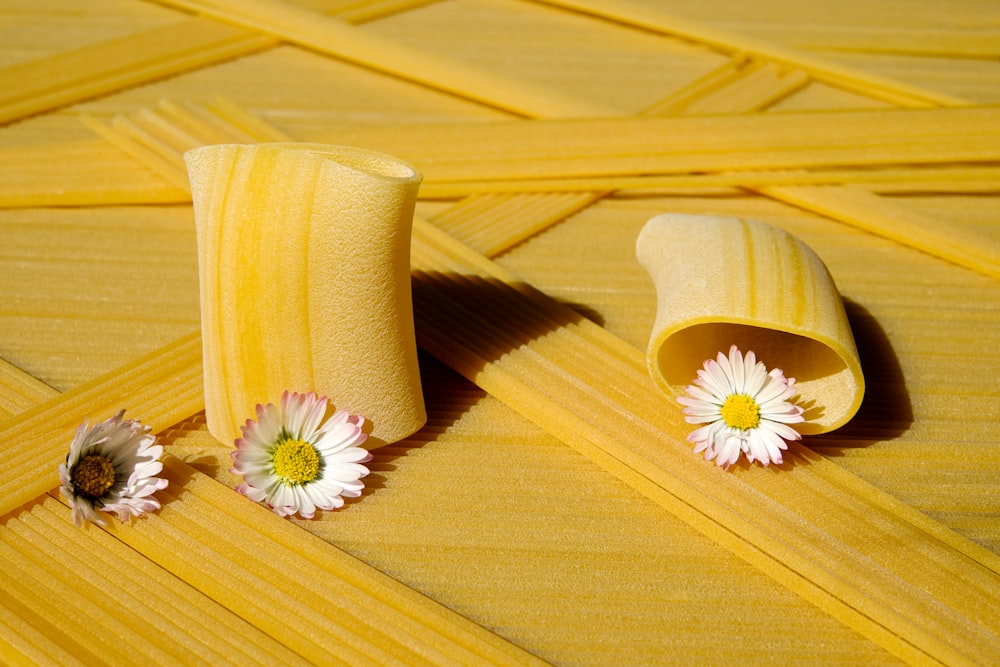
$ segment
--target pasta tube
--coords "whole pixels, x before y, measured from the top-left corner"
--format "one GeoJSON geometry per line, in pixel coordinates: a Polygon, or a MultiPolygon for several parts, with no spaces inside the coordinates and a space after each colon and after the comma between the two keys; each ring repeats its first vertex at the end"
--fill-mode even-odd
{"type": "Polygon", "coordinates": [[[413,209],[421,176],[413,167],[387,155],[356,148],[310,144],[211,145],[185,153],[191,182],[198,241],[206,412],[209,431],[223,442],[240,437],[240,425],[253,416],[256,404],[277,402],[284,390],[313,391],[327,395],[336,406],[367,417],[373,428],[367,447],[403,439],[420,428],[426,420],[418,369],[411,305],[409,251],[413,209]]]}
{"type": "Polygon", "coordinates": [[[843,425],[858,411],[864,394],[864,379],[852,331],[834,281],[818,256],[800,240],[786,232],[766,224],[727,217],[667,214],[649,220],[637,240],[637,256],[655,283],[658,309],[647,352],[648,367],[656,383],[670,394],[681,395],[704,362],[735,344],[745,351],[752,349],[768,368],[781,368],[788,377],[795,377],[806,422],[796,426],[804,434],[826,433],[843,425]]]}

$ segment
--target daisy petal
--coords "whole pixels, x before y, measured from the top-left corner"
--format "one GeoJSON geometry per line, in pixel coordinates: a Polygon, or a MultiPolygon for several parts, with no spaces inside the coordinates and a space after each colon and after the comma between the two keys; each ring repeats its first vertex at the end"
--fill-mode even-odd
{"type": "Polygon", "coordinates": [[[733,344],[726,355],[720,351],[714,359],[706,360],[693,383],[685,389],[687,395],[678,398],[686,423],[703,425],[690,433],[687,439],[694,444],[694,453],[704,452],[706,459],[715,461],[718,466],[727,469],[737,461],[741,453],[745,453],[748,460],[765,465],[782,462],[781,451],[787,448],[786,441],[797,440],[802,436],[789,425],[804,421],[803,408],[789,401],[796,395],[794,379],[785,377],[781,370],[773,369],[769,372],[752,350],[744,354],[733,344]]]}
{"type": "Polygon", "coordinates": [[[232,456],[232,472],[244,476],[238,490],[256,502],[266,502],[281,517],[297,515],[306,519],[313,518],[317,510],[329,510],[342,507],[344,503],[342,496],[357,497],[365,486],[359,480],[370,472],[364,463],[371,459],[371,454],[361,446],[368,437],[360,428],[365,422],[363,417],[339,410],[324,420],[329,400],[314,393],[283,392],[279,407],[271,404],[257,408],[258,421],[249,420],[243,430],[244,436],[236,441],[237,448],[232,456]]]}
{"type": "Polygon", "coordinates": [[[167,480],[158,477],[164,467],[159,461],[164,451],[148,427],[133,419],[123,420],[124,410],[103,422],[92,426],[86,421],[78,427],[66,459],[58,468],[61,485],[60,490],[71,506],[74,523],[80,525],[89,521],[103,526],[107,523],[98,516],[96,509],[115,514],[123,521],[160,508],[160,504],[151,495],[167,486],[167,480]]]}

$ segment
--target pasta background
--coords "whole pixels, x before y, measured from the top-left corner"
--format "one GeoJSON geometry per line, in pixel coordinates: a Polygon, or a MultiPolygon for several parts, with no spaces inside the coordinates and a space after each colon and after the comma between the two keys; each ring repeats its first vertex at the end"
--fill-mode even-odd
{"type": "Polygon", "coordinates": [[[104,0],[87,4],[50,0],[41,8],[9,2],[0,33],[0,264],[4,271],[0,314],[1,512],[0,656],[12,663],[115,662],[126,651],[155,663],[250,660],[403,663],[707,664],[746,663],[986,664],[998,653],[1000,548],[997,243],[998,83],[994,10],[980,2],[837,3],[525,2],[503,0],[254,2],[256,28],[238,3],[104,0]],[[416,325],[428,425],[411,437],[376,451],[365,495],[315,522],[282,520],[231,492],[230,444],[209,436],[203,414],[195,228],[181,153],[201,144],[285,140],[353,144],[397,154],[424,173],[412,250],[416,325]],[[817,251],[843,295],[868,387],[860,412],[843,428],[804,440],[781,469],[738,468],[725,474],[691,454],[678,408],[653,388],[642,355],[655,317],[656,293],[633,252],[641,224],[664,211],[751,218],[788,230],[817,251]],[[56,492],[55,468],[81,418],[103,418],[123,408],[162,434],[171,482],[161,512],[129,526],[77,531],[56,492]],[[364,59],[341,60],[294,31],[303,28],[421,56],[415,77],[377,47],[364,59]],[[97,616],[121,621],[121,639],[88,630],[97,616]],[[450,91],[431,80],[459,71],[450,91]]]}

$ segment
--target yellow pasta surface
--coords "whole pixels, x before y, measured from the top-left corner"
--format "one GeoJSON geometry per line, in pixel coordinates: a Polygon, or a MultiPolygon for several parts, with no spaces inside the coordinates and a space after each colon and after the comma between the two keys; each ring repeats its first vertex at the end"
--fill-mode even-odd
{"type": "MultiPolygon", "coordinates": [[[[992,61],[998,12],[980,2],[868,2],[497,0],[170,0],[8,2],[0,28],[0,431],[0,661],[21,664],[213,663],[432,664],[990,664],[1000,652],[1000,533],[997,252],[1000,77],[992,61]],[[418,361],[418,385],[401,392],[426,404],[427,424],[375,453],[363,496],[314,521],[284,520],[234,492],[231,434],[214,436],[203,367],[242,373],[245,365],[204,355],[196,211],[184,152],[204,146],[260,142],[345,144],[395,155],[423,173],[412,245],[391,295],[413,297],[418,361]],[[663,298],[634,253],[642,225],[661,213],[753,219],[785,231],[815,250],[841,295],[866,387],[858,412],[833,432],[806,435],[779,468],[738,464],[726,472],[692,454],[681,409],[651,379],[644,354],[663,298]],[[103,419],[123,408],[157,430],[168,453],[159,513],[106,529],[73,527],[54,471],[81,419],[103,419]],[[94,618],[119,631],[96,633],[94,618]]],[[[258,294],[302,275],[265,268],[266,261],[303,262],[293,233],[262,234],[256,216],[282,207],[256,190],[227,199],[219,186],[216,203],[252,205],[238,228],[248,244],[217,247],[219,263],[243,281],[233,294],[258,294]]],[[[671,265],[740,257],[787,269],[786,257],[748,251],[731,237],[690,232],[658,253],[671,265]]],[[[333,201],[337,177],[313,188],[310,170],[293,160],[258,172],[294,200],[333,201]]],[[[304,296],[252,336],[266,342],[280,329],[300,352],[304,296]]],[[[377,331],[395,320],[381,314],[363,323],[377,331]]]]}

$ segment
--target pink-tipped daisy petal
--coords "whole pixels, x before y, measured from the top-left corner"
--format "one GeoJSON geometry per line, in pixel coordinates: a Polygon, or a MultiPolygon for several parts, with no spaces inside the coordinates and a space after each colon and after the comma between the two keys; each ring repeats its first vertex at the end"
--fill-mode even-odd
{"type": "Polygon", "coordinates": [[[371,454],[361,446],[368,438],[361,428],[365,418],[340,410],[325,419],[329,400],[314,393],[284,392],[278,405],[257,406],[258,421],[248,420],[232,454],[232,473],[243,475],[243,482],[236,488],[253,501],[267,503],[276,514],[285,517],[297,514],[304,519],[312,519],[317,510],[330,510],[344,506],[343,497],[358,497],[365,485],[359,480],[368,474],[368,468],[362,464],[371,459],[371,454]]]}
{"type": "Polygon", "coordinates": [[[796,394],[794,378],[786,378],[781,370],[773,369],[769,372],[752,351],[742,354],[737,346],[732,345],[727,356],[720,351],[715,359],[706,360],[692,385],[686,388],[688,396],[679,397],[678,401],[684,406],[685,421],[703,425],[689,433],[688,440],[695,444],[694,453],[705,452],[706,459],[714,461],[726,470],[744,453],[750,461],[766,465],[783,462],[781,451],[787,449],[786,441],[799,440],[801,436],[790,424],[804,422],[803,409],[790,401],[796,394]]]}
{"type": "Polygon", "coordinates": [[[148,427],[133,419],[123,420],[124,410],[112,417],[92,427],[87,421],[79,426],[64,463],[58,466],[62,494],[69,502],[74,523],[79,526],[88,521],[101,525],[107,525],[96,510],[114,514],[123,522],[160,508],[160,503],[151,496],[157,491],[166,488],[168,481],[159,477],[163,467],[160,461],[163,451],[148,427]]]}

